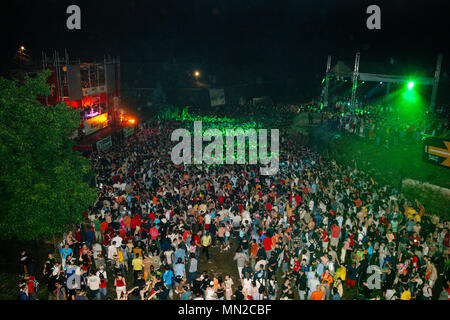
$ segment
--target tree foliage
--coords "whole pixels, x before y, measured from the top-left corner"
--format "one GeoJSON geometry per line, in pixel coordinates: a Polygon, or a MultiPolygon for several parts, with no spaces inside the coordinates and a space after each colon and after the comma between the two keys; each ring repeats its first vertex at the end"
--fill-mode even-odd
{"type": "Polygon", "coordinates": [[[61,234],[71,225],[81,221],[83,212],[95,201],[96,193],[85,181],[91,169],[89,161],[80,154],[72,149],[74,143],[70,136],[79,127],[79,113],[63,103],[53,106],[43,106],[36,97],[50,95],[50,89],[46,81],[50,71],[44,71],[35,78],[26,77],[23,82],[0,78],[0,187],[1,193],[0,202],[1,208],[0,237],[6,239],[18,239],[29,240],[61,234]]]}

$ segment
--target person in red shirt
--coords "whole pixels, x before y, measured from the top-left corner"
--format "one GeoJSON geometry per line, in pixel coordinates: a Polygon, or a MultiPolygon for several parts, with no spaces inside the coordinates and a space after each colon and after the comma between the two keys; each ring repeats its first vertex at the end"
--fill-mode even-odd
{"type": "Polygon", "coordinates": [[[188,230],[186,230],[183,234],[183,240],[185,243],[189,234],[190,236],[191,232],[188,230]]]}
{"type": "Polygon", "coordinates": [[[324,252],[328,252],[328,248],[329,240],[328,234],[326,230],[321,228],[320,230],[322,235],[322,242],[323,250],[324,252]]]}
{"type": "Polygon", "coordinates": [[[134,234],[135,232],[135,230],[139,222],[139,220],[137,216],[135,216],[131,219],[130,223],[131,233],[134,234]]]}
{"type": "Polygon", "coordinates": [[[123,229],[122,228],[119,232],[119,236],[123,239],[125,239],[127,234],[127,230],[123,229]]]}
{"type": "Polygon", "coordinates": [[[196,255],[198,258],[199,250],[200,246],[201,248],[201,241],[200,237],[201,233],[200,230],[194,237],[194,243],[197,248],[196,251],[196,255]]]}
{"type": "Polygon", "coordinates": [[[447,247],[449,246],[450,238],[450,233],[447,231],[444,237],[443,242],[443,246],[447,247]]]}
{"type": "Polygon", "coordinates": [[[297,203],[297,206],[299,206],[302,199],[300,195],[296,195],[294,198],[296,203],[297,203]]]}
{"type": "Polygon", "coordinates": [[[331,227],[331,241],[330,246],[335,249],[336,249],[338,245],[340,232],[340,228],[337,224],[333,224],[331,227]]]}
{"type": "Polygon", "coordinates": [[[299,259],[297,258],[299,257],[295,257],[294,260],[294,265],[292,269],[292,271],[296,273],[300,270],[301,264],[299,259]]]}
{"type": "Polygon", "coordinates": [[[354,244],[354,236],[351,232],[349,235],[349,249],[351,250],[353,248],[354,244]]]}
{"type": "Polygon", "coordinates": [[[81,232],[81,228],[77,228],[77,230],[75,236],[76,241],[80,243],[82,241],[81,232]]]}
{"type": "Polygon", "coordinates": [[[410,237],[410,242],[413,246],[418,247],[420,244],[422,240],[417,233],[414,233],[414,235],[410,237]]]}
{"type": "Polygon", "coordinates": [[[110,245],[111,241],[114,236],[114,234],[109,230],[112,230],[108,228],[105,232],[104,241],[103,239],[103,244],[106,248],[107,247],[110,245]]]}
{"type": "Polygon", "coordinates": [[[155,241],[158,236],[159,232],[157,228],[154,225],[150,230],[150,235],[152,240],[155,241]]]}
{"type": "Polygon", "coordinates": [[[270,259],[272,247],[272,238],[266,235],[266,236],[263,241],[263,243],[264,249],[268,260],[269,259],[270,259]]]}
{"type": "Polygon", "coordinates": [[[102,235],[102,239],[104,238],[106,229],[108,228],[108,223],[106,221],[102,221],[100,225],[100,230],[102,235]]]}
{"type": "Polygon", "coordinates": [[[26,281],[27,279],[28,293],[31,301],[32,300],[38,300],[35,285],[35,281],[36,279],[33,274],[29,276],[25,276],[26,281]]]}

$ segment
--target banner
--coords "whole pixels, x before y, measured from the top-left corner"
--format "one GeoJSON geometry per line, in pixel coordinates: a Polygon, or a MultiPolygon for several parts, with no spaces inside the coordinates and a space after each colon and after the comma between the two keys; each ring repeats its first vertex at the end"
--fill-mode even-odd
{"type": "Polygon", "coordinates": [[[82,88],[82,93],[84,97],[89,96],[95,95],[99,95],[103,93],[106,93],[106,86],[104,85],[103,86],[84,88],[82,88]]]}
{"type": "Polygon", "coordinates": [[[423,160],[427,162],[443,166],[449,168],[450,166],[450,141],[448,141],[443,138],[431,137],[427,137],[424,142],[424,147],[423,160]]]}
{"type": "Polygon", "coordinates": [[[225,103],[225,98],[224,89],[209,89],[210,100],[211,102],[211,106],[224,105],[225,103]]]}
{"type": "Polygon", "coordinates": [[[132,135],[134,134],[134,126],[128,126],[123,128],[124,137],[127,138],[132,135]]]}
{"type": "Polygon", "coordinates": [[[96,146],[98,151],[103,151],[111,147],[112,145],[111,135],[101,140],[97,141],[96,146]]]}
{"type": "Polygon", "coordinates": [[[85,134],[86,136],[91,134],[101,129],[105,128],[108,124],[108,113],[104,113],[95,117],[85,120],[84,121],[84,128],[85,134]]]}

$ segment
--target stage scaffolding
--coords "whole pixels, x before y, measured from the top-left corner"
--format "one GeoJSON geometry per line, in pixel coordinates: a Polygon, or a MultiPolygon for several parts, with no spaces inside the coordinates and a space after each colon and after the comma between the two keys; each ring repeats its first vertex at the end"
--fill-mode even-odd
{"type": "MultiPolygon", "coordinates": [[[[337,78],[341,80],[351,77],[352,81],[351,101],[349,106],[355,107],[358,85],[358,81],[377,82],[383,82],[387,83],[386,96],[387,97],[389,93],[391,83],[408,83],[412,79],[407,76],[368,73],[360,72],[360,52],[357,52],[355,58],[353,73],[348,73],[336,74],[337,78]]],[[[429,105],[431,109],[435,108],[436,99],[439,80],[443,57],[440,53],[437,58],[436,67],[434,77],[414,77],[414,82],[418,84],[427,85],[432,85],[432,92],[429,105]]],[[[329,96],[329,80],[333,72],[330,67],[331,63],[331,56],[328,56],[327,62],[325,87],[323,91],[323,99],[325,108],[328,104],[329,96]]]]}

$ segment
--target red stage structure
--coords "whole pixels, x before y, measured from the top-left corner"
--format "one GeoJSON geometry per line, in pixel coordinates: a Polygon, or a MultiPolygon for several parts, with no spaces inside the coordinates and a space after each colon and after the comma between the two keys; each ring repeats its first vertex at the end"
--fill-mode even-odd
{"type": "Polygon", "coordinates": [[[104,57],[103,62],[85,62],[70,60],[67,51],[62,59],[58,53],[56,50],[50,58],[43,51],[42,56],[42,69],[53,71],[47,81],[53,86],[51,95],[41,98],[41,102],[46,105],[54,105],[64,101],[67,105],[80,111],[80,128],[72,137],[78,142],[74,148],[81,151],[105,150],[111,146],[115,140],[122,138],[124,126],[135,125],[136,120],[132,122],[122,120],[129,120],[119,111],[120,91],[120,57],[104,57]]]}

